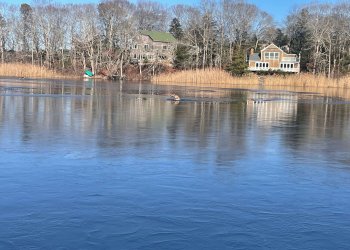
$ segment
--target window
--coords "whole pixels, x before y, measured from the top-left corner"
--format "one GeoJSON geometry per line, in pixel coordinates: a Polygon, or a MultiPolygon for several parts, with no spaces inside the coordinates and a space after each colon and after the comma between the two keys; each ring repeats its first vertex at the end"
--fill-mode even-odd
{"type": "Polygon", "coordinates": [[[137,54],[134,54],[133,58],[136,59],[137,59],[137,54]]]}
{"type": "Polygon", "coordinates": [[[165,45],[163,45],[163,50],[167,50],[167,46],[165,45]]]}
{"type": "Polygon", "coordinates": [[[149,45],[147,44],[145,44],[144,47],[145,50],[148,50],[149,49],[149,45]]]}
{"type": "Polygon", "coordinates": [[[281,69],[293,69],[294,68],[294,64],[290,63],[281,63],[280,66],[281,69]]]}
{"type": "Polygon", "coordinates": [[[265,59],[270,60],[274,60],[279,58],[279,52],[265,52],[265,59]]]}
{"type": "Polygon", "coordinates": [[[265,62],[256,62],[255,67],[258,68],[265,68],[265,69],[269,67],[269,63],[265,62]]]}
{"type": "Polygon", "coordinates": [[[135,44],[134,47],[134,49],[137,49],[137,44],[135,44]]]}

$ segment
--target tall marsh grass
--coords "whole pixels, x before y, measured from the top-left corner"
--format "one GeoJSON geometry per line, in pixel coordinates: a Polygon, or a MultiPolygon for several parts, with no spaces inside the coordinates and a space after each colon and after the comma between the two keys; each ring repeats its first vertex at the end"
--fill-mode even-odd
{"type": "Polygon", "coordinates": [[[221,87],[238,87],[237,85],[243,86],[263,84],[265,86],[303,87],[324,88],[350,88],[350,76],[336,79],[330,79],[324,76],[318,76],[310,74],[297,74],[281,76],[279,75],[267,76],[259,77],[255,74],[251,74],[241,77],[235,77],[224,71],[219,69],[195,70],[181,71],[173,73],[163,74],[153,77],[151,82],[165,84],[194,86],[221,87]]]}
{"type": "Polygon", "coordinates": [[[188,86],[219,87],[229,87],[235,84],[258,84],[258,79],[256,76],[234,77],[226,71],[218,69],[206,69],[204,70],[196,70],[180,71],[173,73],[161,74],[152,78],[153,83],[169,84],[176,85],[182,85],[184,84],[188,86]]]}
{"type": "Polygon", "coordinates": [[[339,78],[329,78],[325,76],[321,75],[305,74],[292,74],[294,75],[278,76],[279,75],[273,76],[268,76],[264,77],[264,85],[269,86],[276,86],[299,87],[303,87],[324,88],[350,88],[350,76],[343,77],[339,78]]]}
{"type": "Polygon", "coordinates": [[[41,67],[36,65],[27,64],[13,63],[8,63],[10,64],[4,63],[6,64],[0,64],[0,76],[24,77],[31,78],[51,78],[64,77],[64,76],[52,70],[46,69],[45,67],[41,67]]]}

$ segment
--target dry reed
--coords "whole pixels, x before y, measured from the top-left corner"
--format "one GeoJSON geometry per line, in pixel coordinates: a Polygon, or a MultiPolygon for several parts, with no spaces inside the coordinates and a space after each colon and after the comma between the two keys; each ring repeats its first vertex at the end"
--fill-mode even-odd
{"type": "Polygon", "coordinates": [[[183,84],[187,86],[192,86],[215,87],[229,87],[235,84],[258,84],[258,79],[256,76],[234,77],[227,72],[219,69],[207,69],[205,70],[196,70],[180,71],[173,73],[163,74],[156,76],[152,78],[152,82],[156,83],[167,84],[181,85],[183,84]]]}
{"type": "Polygon", "coordinates": [[[303,74],[295,74],[291,75],[281,76],[277,75],[273,76],[268,76],[264,77],[264,82],[263,80],[265,86],[276,86],[297,87],[301,87],[324,88],[346,88],[350,87],[350,76],[343,77],[339,78],[329,78],[325,76],[321,75],[303,74]]]}
{"type": "Polygon", "coordinates": [[[12,63],[6,64],[0,64],[0,76],[22,77],[31,78],[55,78],[60,77],[58,78],[64,77],[64,76],[52,70],[47,69],[47,68],[29,64],[12,63]]]}
{"type": "Polygon", "coordinates": [[[266,76],[260,77],[254,74],[247,75],[242,77],[234,77],[222,70],[216,69],[210,70],[192,70],[158,75],[152,78],[152,82],[159,84],[170,85],[192,86],[222,88],[238,88],[253,89],[278,90],[298,92],[318,93],[329,96],[336,96],[350,99],[350,76],[334,79],[327,78],[326,76],[320,76],[309,74],[298,74],[281,76],[281,75],[266,76]]]}

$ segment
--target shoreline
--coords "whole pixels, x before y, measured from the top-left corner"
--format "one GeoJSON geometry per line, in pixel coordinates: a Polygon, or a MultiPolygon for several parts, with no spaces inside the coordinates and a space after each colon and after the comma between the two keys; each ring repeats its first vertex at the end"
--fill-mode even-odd
{"type": "Polygon", "coordinates": [[[314,94],[318,94],[327,97],[337,97],[346,99],[350,101],[350,88],[336,87],[317,87],[297,86],[293,86],[279,85],[281,86],[273,85],[246,84],[225,84],[218,86],[215,84],[208,84],[206,85],[202,84],[198,84],[168,83],[151,83],[156,85],[171,86],[185,87],[200,88],[225,89],[235,89],[263,91],[283,91],[295,93],[314,94]]]}
{"type": "Polygon", "coordinates": [[[164,85],[170,85],[188,87],[200,87],[228,89],[234,88],[243,89],[251,89],[272,90],[312,93],[319,93],[327,96],[340,97],[350,99],[350,77],[349,75],[339,78],[330,78],[320,75],[314,75],[309,73],[305,73],[289,75],[271,75],[261,76],[254,74],[250,74],[243,76],[234,76],[220,69],[196,70],[180,71],[173,73],[159,75],[152,78],[151,82],[155,84],[164,85]]]}
{"type": "MultiPolygon", "coordinates": [[[[133,81],[123,80],[123,82],[136,84],[140,83],[144,83],[156,85],[169,86],[175,86],[184,88],[188,87],[195,88],[208,88],[221,90],[228,89],[260,90],[261,91],[284,91],[296,93],[304,93],[317,94],[322,95],[326,97],[337,97],[346,99],[350,100],[350,87],[329,86],[325,87],[321,86],[308,86],[292,85],[280,84],[280,85],[252,83],[253,82],[243,83],[197,83],[161,82],[155,82],[143,80],[139,81],[133,81]]],[[[99,77],[85,78],[77,76],[58,77],[28,77],[6,76],[0,75],[0,80],[4,81],[9,80],[15,80],[17,84],[19,81],[23,81],[23,83],[27,81],[32,81],[29,83],[33,84],[32,80],[33,81],[40,80],[71,80],[73,81],[80,80],[83,82],[87,80],[102,81],[111,83],[115,83],[120,81],[105,80],[99,77]]]]}

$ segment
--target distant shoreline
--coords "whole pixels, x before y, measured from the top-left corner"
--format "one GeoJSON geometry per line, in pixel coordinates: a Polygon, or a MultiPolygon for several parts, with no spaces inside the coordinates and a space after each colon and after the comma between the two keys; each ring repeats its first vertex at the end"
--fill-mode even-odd
{"type": "Polygon", "coordinates": [[[350,76],[343,77],[338,79],[331,79],[324,76],[308,74],[295,74],[282,76],[278,75],[259,76],[254,74],[250,74],[242,77],[235,77],[222,70],[216,69],[210,70],[199,70],[181,71],[173,73],[163,74],[153,77],[151,81],[152,83],[162,85],[172,85],[190,87],[230,88],[255,89],[298,92],[315,93],[319,93],[326,96],[335,96],[350,99],[350,76]]]}
{"type": "MultiPolygon", "coordinates": [[[[254,74],[250,74],[240,77],[234,77],[227,72],[219,69],[195,70],[168,72],[152,77],[151,80],[137,80],[140,81],[149,82],[153,84],[162,85],[170,85],[186,87],[202,87],[224,89],[230,88],[247,89],[259,89],[273,91],[287,91],[294,92],[317,93],[327,96],[338,97],[350,99],[350,76],[343,77],[338,79],[331,79],[324,76],[314,75],[305,73],[282,76],[278,75],[260,76],[254,74]]],[[[34,65],[29,64],[0,64],[0,78],[33,79],[71,79],[73,80],[80,79],[84,80],[82,76],[72,75],[66,75],[34,65]]],[[[103,77],[97,75],[86,79],[103,80],[103,77]]],[[[135,82],[126,79],[126,82],[135,82]]]]}

